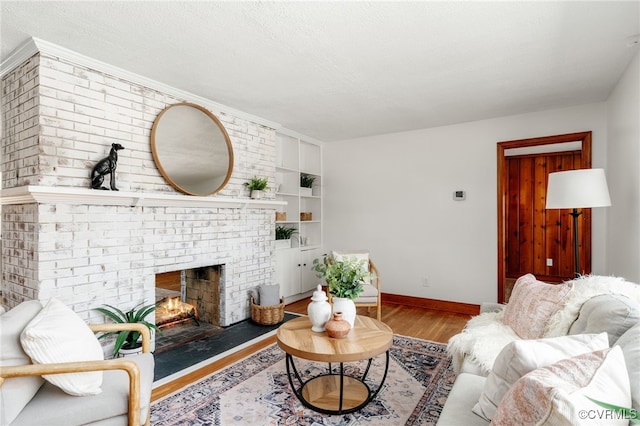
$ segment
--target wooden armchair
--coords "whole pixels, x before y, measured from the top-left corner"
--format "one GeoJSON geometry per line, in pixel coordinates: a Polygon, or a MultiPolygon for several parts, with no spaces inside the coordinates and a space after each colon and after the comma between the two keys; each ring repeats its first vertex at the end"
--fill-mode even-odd
{"type": "MultiPolygon", "coordinates": [[[[122,370],[128,375],[128,413],[117,411],[105,414],[113,416],[101,419],[122,418],[123,422],[125,413],[128,426],[150,425],[150,403],[151,385],[153,381],[153,358],[150,352],[150,331],[145,325],[136,323],[126,323],[124,324],[94,324],[88,325],[93,332],[106,332],[128,330],[138,331],[142,336],[142,344],[143,354],[138,357],[110,359],[106,360],[89,361],[43,364],[33,364],[10,366],[0,366],[0,388],[7,379],[21,377],[99,371],[122,370]],[[143,407],[146,407],[146,419],[141,424],[141,380],[145,381],[144,388],[145,399],[143,407]],[[141,379],[141,365],[145,373],[141,379]]],[[[111,376],[104,375],[103,388],[110,388],[101,394],[93,396],[79,397],[68,395],[58,389],[53,403],[60,410],[48,410],[46,414],[40,413],[40,420],[58,424],[51,418],[57,416],[68,416],[61,424],[73,424],[72,416],[65,412],[64,406],[57,405],[61,400],[66,404],[81,404],[80,412],[92,410],[92,399],[96,398],[95,403],[99,404],[104,415],[105,398],[121,399],[123,392],[118,392],[122,387],[107,386],[107,382],[111,376]]],[[[26,420],[20,416],[33,404],[40,412],[43,406],[52,404],[50,389],[43,393],[43,388],[48,386],[43,385],[28,403],[18,417],[9,425],[28,424],[34,421],[33,416],[28,415],[26,420]],[[45,399],[49,397],[49,401],[36,401],[40,398],[45,399]]],[[[35,412],[32,406],[30,411],[35,412]]]]}

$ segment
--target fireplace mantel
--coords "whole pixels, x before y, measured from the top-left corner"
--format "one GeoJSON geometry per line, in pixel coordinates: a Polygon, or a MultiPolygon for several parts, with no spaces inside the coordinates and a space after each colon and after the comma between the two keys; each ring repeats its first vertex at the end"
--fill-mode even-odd
{"type": "Polygon", "coordinates": [[[263,199],[257,200],[246,198],[233,198],[209,196],[195,196],[179,194],[150,193],[98,190],[74,187],[62,187],[34,186],[31,185],[0,190],[0,205],[25,204],[37,203],[42,204],[106,205],[113,206],[127,206],[136,207],[140,206],[159,207],[171,206],[176,207],[245,208],[275,209],[288,203],[283,201],[263,199]]]}

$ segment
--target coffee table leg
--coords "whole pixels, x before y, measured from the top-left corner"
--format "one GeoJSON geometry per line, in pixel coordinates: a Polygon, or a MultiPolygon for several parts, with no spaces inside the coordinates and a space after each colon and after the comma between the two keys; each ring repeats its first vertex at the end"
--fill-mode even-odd
{"type": "Polygon", "coordinates": [[[294,385],[293,378],[294,375],[300,385],[301,390],[304,384],[294,364],[292,355],[286,353],[286,367],[288,379],[291,387],[294,393],[298,398],[298,399],[304,403],[305,401],[302,395],[297,389],[299,389],[294,385]],[[293,370],[293,376],[291,370],[293,370]]]}
{"type": "Polygon", "coordinates": [[[344,414],[354,412],[360,410],[373,400],[379,393],[386,379],[388,372],[390,355],[388,350],[385,354],[385,367],[383,376],[377,388],[373,391],[365,382],[367,376],[373,359],[369,359],[366,369],[361,378],[356,377],[346,376],[351,383],[358,382],[366,392],[367,396],[362,402],[353,408],[343,409],[345,384],[344,364],[340,362],[339,374],[334,373],[331,364],[328,365],[329,374],[324,374],[310,379],[305,382],[300,375],[295,365],[292,355],[286,353],[286,369],[289,382],[292,390],[296,396],[304,406],[318,412],[329,414],[344,414]],[[313,404],[304,397],[303,392],[304,388],[312,381],[338,375],[339,377],[339,389],[338,410],[320,407],[313,404]],[[295,387],[294,378],[299,382],[299,387],[295,387]]]}
{"type": "MultiPolygon", "coordinates": [[[[371,393],[367,403],[374,399],[377,395],[381,389],[386,379],[388,371],[389,365],[389,359],[390,357],[388,349],[385,354],[386,358],[385,367],[384,373],[380,383],[375,391],[371,393]]],[[[367,366],[367,371],[365,371],[365,375],[363,376],[362,381],[364,382],[366,375],[368,371],[368,367],[367,366]]],[[[369,360],[369,366],[372,360],[372,359],[369,360]]]]}

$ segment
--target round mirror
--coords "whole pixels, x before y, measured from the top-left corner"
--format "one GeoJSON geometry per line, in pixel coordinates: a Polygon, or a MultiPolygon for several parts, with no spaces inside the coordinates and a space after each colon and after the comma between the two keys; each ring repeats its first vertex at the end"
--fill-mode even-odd
{"type": "Polygon", "coordinates": [[[180,103],[169,106],[160,113],[153,124],[151,135],[151,148],[154,160],[160,172],[173,187],[182,192],[192,195],[206,196],[219,192],[227,183],[233,170],[233,150],[229,136],[219,120],[210,112],[198,105],[187,103],[180,103]]]}

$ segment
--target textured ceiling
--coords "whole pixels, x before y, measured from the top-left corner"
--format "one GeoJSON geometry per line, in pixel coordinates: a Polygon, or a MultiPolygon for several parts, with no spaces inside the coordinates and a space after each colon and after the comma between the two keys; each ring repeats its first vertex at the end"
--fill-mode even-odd
{"type": "Polygon", "coordinates": [[[330,141],[430,127],[605,100],[638,48],[626,46],[625,38],[640,33],[640,1],[448,2],[308,2],[120,1],[114,2],[0,1],[1,60],[32,36],[236,109],[282,124],[287,128],[324,141],[330,141]]]}

